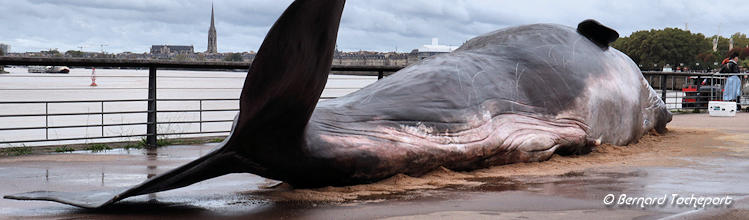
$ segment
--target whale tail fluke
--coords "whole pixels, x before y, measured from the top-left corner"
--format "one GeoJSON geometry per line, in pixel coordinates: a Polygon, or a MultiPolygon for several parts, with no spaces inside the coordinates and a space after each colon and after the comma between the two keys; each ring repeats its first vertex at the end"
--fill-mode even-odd
{"type": "Polygon", "coordinates": [[[100,208],[129,197],[173,189],[183,187],[204,180],[235,172],[241,172],[241,170],[224,169],[218,170],[210,169],[213,167],[219,167],[224,168],[237,167],[236,160],[229,155],[223,155],[217,150],[202,157],[168,172],[157,176],[146,181],[132,188],[120,188],[90,191],[84,192],[69,192],[37,191],[4,196],[5,199],[28,200],[37,200],[52,201],[84,208],[100,208]]]}
{"type": "Polygon", "coordinates": [[[309,119],[324,89],[332,64],[340,20],[345,0],[296,0],[276,22],[268,33],[251,66],[244,84],[240,99],[240,110],[238,129],[253,132],[260,130],[265,130],[268,125],[283,127],[285,133],[294,133],[301,134],[309,119]]]}
{"type": "Polygon", "coordinates": [[[158,192],[183,187],[208,179],[231,173],[248,172],[266,176],[271,174],[261,164],[271,167],[276,164],[264,163],[269,157],[296,149],[303,135],[305,127],[324,89],[331,66],[341,17],[345,0],[296,0],[286,10],[269,31],[250,68],[240,98],[240,112],[232,128],[232,132],[216,150],[196,160],[148,180],[134,187],[101,191],[79,192],[74,193],[62,192],[38,191],[5,196],[6,199],[54,201],[84,208],[101,208],[128,197],[158,192]]]}

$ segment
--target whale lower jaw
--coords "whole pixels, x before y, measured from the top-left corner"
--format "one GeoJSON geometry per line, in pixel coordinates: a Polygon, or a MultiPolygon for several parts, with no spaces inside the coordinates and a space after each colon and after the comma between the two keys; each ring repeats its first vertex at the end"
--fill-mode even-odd
{"type": "MultiPolygon", "coordinates": [[[[404,125],[392,126],[391,122],[384,121],[370,122],[359,122],[335,127],[311,126],[321,130],[308,130],[307,145],[302,153],[311,157],[310,161],[322,161],[335,166],[328,169],[336,170],[342,175],[331,179],[335,180],[348,179],[346,183],[320,183],[320,185],[342,185],[376,181],[400,173],[417,176],[424,174],[441,166],[455,170],[467,170],[520,162],[532,162],[548,160],[556,151],[564,154],[589,152],[592,145],[587,134],[588,127],[580,120],[539,116],[526,114],[508,113],[469,122],[464,127],[469,127],[458,131],[438,131],[433,124],[426,122],[404,125]]],[[[314,170],[306,170],[302,172],[317,172],[314,170]]]]}

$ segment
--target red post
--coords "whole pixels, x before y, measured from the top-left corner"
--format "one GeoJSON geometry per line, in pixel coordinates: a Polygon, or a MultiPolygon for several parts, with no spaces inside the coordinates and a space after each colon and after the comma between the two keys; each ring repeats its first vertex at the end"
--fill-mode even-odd
{"type": "Polygon", "coordinates": [[[92,68],[92,73],[91,77],[92,83],[89,85],[93,87],[98,86],[95,81],[96,80],[95,73],[95,68],[92,68]]]}

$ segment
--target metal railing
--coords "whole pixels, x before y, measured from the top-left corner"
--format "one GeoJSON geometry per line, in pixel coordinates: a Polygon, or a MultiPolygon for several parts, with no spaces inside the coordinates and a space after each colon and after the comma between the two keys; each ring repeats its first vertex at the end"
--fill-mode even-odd
{"type": "Polygon", "coordinates": [[[30,127],[10,127],[0,128],[0,131],[17,130],[30,130],[45,129],[45,139],[17,141],[0,141],[0,144],[4,144],[22,142],[39,142],[52,140],[57,141],[104,138],[116,138],[140,136],[144,136],[148,134],[137,135],[104,136],[104,128],[108,126],[123,126],[148,124],[146,123],[131,123],[109,124],[104,124],[104,114],[124,114],[147,113],[146,111],[116,112],[104,112],[104,103],[129,102],[144,102],[149,100],[145,99],[143,100],[94,100],[72,101],[20,101],[0,102],[0,105],[23,104],[44,104],[44,114],[18,114],[0,115],[1,118],[16,117],[44,117],[44,126],[30,127]],[[85,137],[54,139],[49,139],[49,129],[81,128],[85,128],[87,127],[101,127],[102,136],[93,138],[85,137]],[[50,113],[49,105],[57,103],[100,103],[102,111],[98,113],[50,113]],[[92,125],[89,124],[85,125],[52,126],[49,125],[50,117],[61,116],[93,115],[94,114],[100,114],[102,124],[92,125]]]}
{"type": "MultiPolygon", "coordinates": [[[[251,63],[244,62],[186,62],[155,60],[86,59],[70,58],[36,58],[0,57],[0,65],[52,65],[84,67],[139,67],[148,68],[148,87],[138,88],[106,88],[127,90],[132,89],[148,90],[148,97],[144,99],[59,101],[0,101],[0,106],[25,104],[36,105],[44,105],[44,113],[0,115],[0,119],[14,117],[31,117],[44,118],[44,126],[14,127],[0,126],[0,131],[37,130],[44,130],[44,138],[6,141],[0,139],[0,144],[12,144],[38,142],[50,142],[120,138],[145,137],[147,146],[156,146],[158,135],[188,135],[229,133],[229,130],[204,130],[204,124],[217,123],[232,123],[231,119],[205,120],[204,113],[211,112],[237,112],[239,108],[206,108],[205,104],[213,102],[238,101],[238,98],[196,99],[157,99],[157,91],[167,89],[242,89],[240,88],[175,88],[171,87],[157,88],[157,78],[185,78],[178,76],[157,76],[157,70],[170,68],[184,70],[227,70],[238,69],[246,71],[251,63]],[[100,128],[100,135],[80,137],[50,138],[50,130],[77,128],[96,128],[100,128]],[[67,116],[98,116],[99,124],[69,125],[50,125],[50,117],[64,117],[67,116]],[[54,113],[50,111],[50,105],[89,103],[99,105],[99,111],[89,112],[74,112],[54,113]],[[146,111],[106,111],[105,105],[111,103],[137,103],[140,102],[146,104],[146,111]],[[146,114],[145,122],[129,122],[105,123],[105,115],[131,115],[134,114],[146,114]],[[145,133],[108,135],[104,128],[122,126],[142,126],[146,126],[145,133]],[[158,132],[158,126],[170,124],[198,124],[198,130],[193,132],[158,132]],[[197,113],[197,119],[182,121],[158,121],[158,113],[197,113]],[[157,104],[170,102],[197,102],[198,109],[158,110],[157,104]]],[[[643,75],[664,101],[669,109],[685,110],[690,109],[705,109],[709,100],[721,100],[721,89],[727,74],[642,71],[643,75]]],[[[403,67],[391,66],[334,66],[330,69],[338,74],[377,76],[379,80],[388,74],[399,70],[403,67]]],[[[242,77],[208,76],[190,76],[186,78],[242,78],[242,77]]],[[[47,90],[82,90],[86,88],[50,88],[47,90]]],[[[32,88],[0,89],[1,90],[41,90],[32,88]]],[[[749,100],[745,95],[740,101],[749,106],[749,100]]],[[[109,76],[111,77],[145,77],[147,76],[109,76]]],[[[359,88],[329,88],[354,90],[359,88]]],[[[60,76],[39,75],[49,77],[62,77],[60,76]]],[[[89,77],[87,76],[64,76],[68,77],[89,77]]],[[[322,99],[330,99],[336,97],[322,97],[322,99]]],[[[744,77],[748,74],[736,74],[744,77]]],[[[3,77],[14,77],[8,74],[3,77]]],[[[742,78],[742,86],[746,81],[742,78]]]]}
{"type": "MultiPolygon", "coordinates": [[[[669,110],[691,110],[691,111],[707,109],[709,101],[723,101],[723,90],[727,76],[737,75],[741,81],[741,88],[744,88],[749,82],[745,77],[749,74],[745,73],[726,74],[720,73],[686,72],[673,72],[643,71],[643,75],[648,82],[657,92],[659,96],[664,102],[669,110]]],[[[736,100],[738,105],[745,106],[749,105],[749,95],[740,94],[742,95],[736,100]]],[[[749,92],[743,90],[740,92],[749,92]]]]}
{"type": "MultiPolygon", "coordinates": [[[[148,88],[119,88],[123,89],[148,89],[148,99],[112,100],[51,101],[12,101],[0,102],[0,105],[23,104],[44,104],[45,114],[18,114],[0,115],[0,118],[15,117],[44,117],[45,126],[25,127],[2,127],[0,131],[21,130],[39,130],[44,129],[45,134],[43,139],[0,141],[0,144],[65,141],[74,140],[99,139],[140,137],[146,136],[146,145],[150,147],[156,147],[158,135],[181,135],[223,133],[230,132],[225,130],[217,131],[203,131],[203,123],[229,123],[234,120],[203,120],[203,112],[237,112],[239,108],[223,109],[203,109],[204,102],[219,101],[238,101],[238,99],[157,99],[157,73],[157,69],[204,70],[248,70],[251,63],[247,62],[206,62],[184,61],[154,60],[93,59],[81,58],[39,58],[17,57],[0,57],[0,65],[32,65],[55,66],[88,67],[139,67],[148,68],[148,88]],[[76,113],[50,113],[49,105],[60,103],[100,103],[100,112],[76,113]],[[100,135],[91,137],[49,138],[50,129],[83,128],[91,127],[101,127],[100,135]],[[101,123],[95,124],[55,126],[50,126],[50,117],[65,116],[84,116],[99,115],[101,123]],[[122,103],[125,102],[147,102],[147,111],[105,111],[104,103],[122,103]],[[105,123],[104,116],[115,114],[142,114],[146,113],[146,122],[128,123],[105,123]],[[178,132],[159,134],[157,126],[161,124],[199,124],[199,130],[195,132],[178,132]],[[199,119],[195,121],[160,122],[157,117],[159,113],[199,113],[199,119]],[[199,102],[199,108],[195,110],[157,110],[157,102],[188,102],[190,101],[199,102]],[[120,126],[135,126],[138,125],[146,125],[146,133],[136,134],[106,135],[105,127],[120,126]]],[[[380,80],[387,74],[400,70],[403,67],[393,66],[340,66],[334,65],[330,70],[340,75],[354,75],[377,76],[380,80]]],[[[240,88],[200,88],[204,89],[242,89],[240,88]]],[[[355,89],[353,88],[333,88],[337,89],[355,89]]],[[[322,99],[329,99],[334,97],[322,97],[322,99]]]]}
{"type": "MultiPolygon", "coordinates": [[[[0,106],[4,105],[23,104],[44,104],[44,114],[14,114],[0,115],[0,118],[21,117],[44,117],[44,126],[26,127],[6,127],[0,128],[0,131],[35,130],[44,130],[45,139],[39,139],[8,141],[0,141],[0,144],[22,143],[77,140],[138,137],[144,137],[158,135],[158,133],[149,133],[122,135],[106,135],[105,127],[124,126],[174,124],[199,124],[199,132],[185,132],[177,133],[173,132],[165,133],[159,135],[179,135],[200,134],[223,133],[231,132],[229,130],[209,131],[203,131],[203,123],[230,123],[234,120],[203,120],[203,112],[238,112],[239,108],[221,109],[203,109],[203,102],[220,101],[239,101],[239,99],[156,99],[156,102],[199,102],[199,108],[195,110],[160,110],[155,113],[199,113],[199,120],[195,121],[187,121],[155,122],[151,121],[131,123],[106,123],[104,117],[106,115],[143,114],[149,114],[149,111],[105,111],[104,103],[146,102],[151,101],[148,99],[134,99],[130,100],[91,100],[69,101],[0,101],[0,106]],[[57,138],[49,139],[50,129],[89,128],[91,127],[101,127],[100,136],[90,137],[57,138]],[[50,104],[80,104],[83,103],[100,103],[99,112],[75,113],[50,113],[50,104]],[[90,115],[99,116],[100,123],[96,124],[54,126],[50,126],[50,117],[69,116],[92,116],[90,115]]],[[[331,97],[324,97],[323,98],[328,99],[331,97]]]]}

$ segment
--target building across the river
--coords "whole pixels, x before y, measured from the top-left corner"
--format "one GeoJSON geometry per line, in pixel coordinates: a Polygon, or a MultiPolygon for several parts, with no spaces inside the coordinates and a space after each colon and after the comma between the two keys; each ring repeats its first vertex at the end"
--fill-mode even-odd
{"type": "MultiPolygon", "coordinates": [[[[0,56],[3,56],[9,53],[10,47],[9,45],[5,44],[0,44],[0,56]]],[[[7,73],[4,70],[4,66],[2,65],[0,65],[0,73],[7,73]]]]}
{"type": "Polygon", "coordinates": [[[10,45],[4,44],[0,44],[0,55],[4,55],[8,53],[9,53],[10,47],[10,45]]]}
{"type": "Polygon", "coordinates": [[[214,23],[214,13],[213,6],[212,4],[211,17],[211,21],[209,29],[208,37],[208,41],[206,53],[211,53],[213,54],[218,53],[217,50],[217,35],[214,23]]]}
{"type": "Polygon", "coordinates": [[[153,54],[194,54],[194,47],[192,46],[176,45],[153,45],[151,48],[150,53],[153,54]]]}

